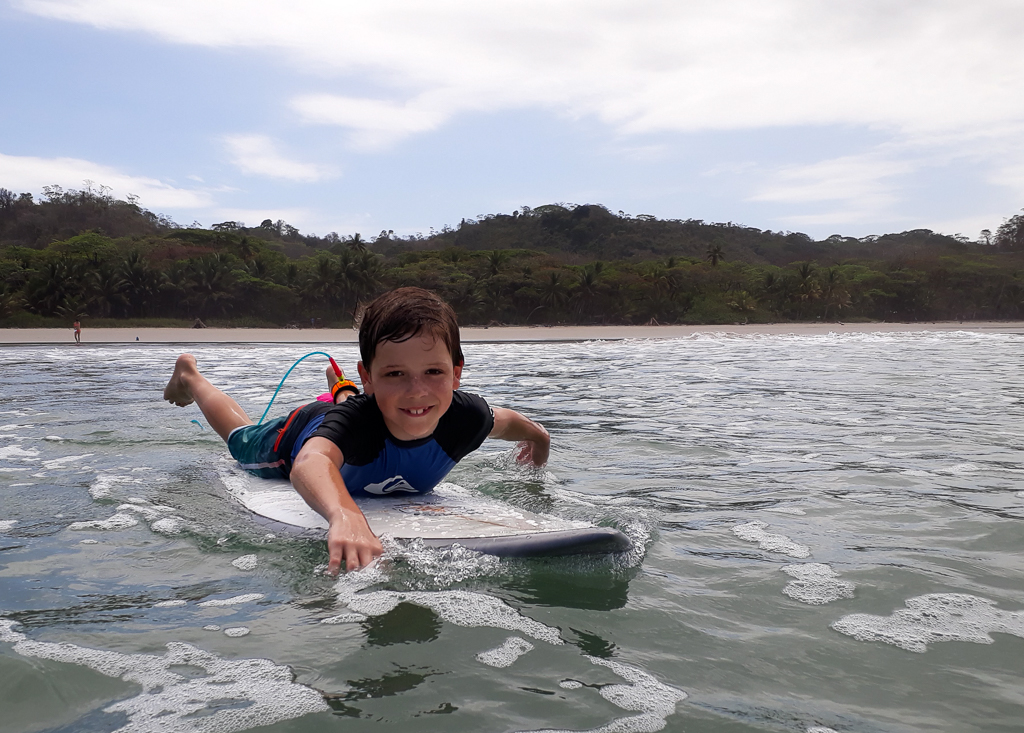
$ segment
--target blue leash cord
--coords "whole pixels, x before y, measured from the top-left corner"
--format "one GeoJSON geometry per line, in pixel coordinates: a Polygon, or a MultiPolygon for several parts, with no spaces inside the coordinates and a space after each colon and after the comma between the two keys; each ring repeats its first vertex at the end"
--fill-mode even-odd
{"type": "Polygon", "coordinates": [[[262,416],[256,424],[258,425],[262,424],[285,381],[296,366],[308,357],[316,355],[321,355],[326,357],[334,363],[330,355],[324,352],[315,351],[307,354],[297,360],[284,375],[281,380],[262,416]]]}

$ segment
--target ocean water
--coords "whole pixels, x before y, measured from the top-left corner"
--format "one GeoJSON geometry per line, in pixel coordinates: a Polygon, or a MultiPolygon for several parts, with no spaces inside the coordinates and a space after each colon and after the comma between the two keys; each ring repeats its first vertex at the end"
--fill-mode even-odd
{"type": "MultiPolygon", "coordinates": [[[[1021,337],[963,332],[760,337],[700,336],[680,340],[525,344],[469,344],[464,388],[543,421],[553,436],[552,460],[542,472],[514,466],[507,445],[490,441],[456,468],[450,480],[519,507],[621,528],[637,546],[630,556],[513,561],[389,542],[379,566],[335,579],[323,576],[324,542],[275,537],[229,500],[221,477],[230,459],[196,408],[172,408],[159,397],[178,349],[153,345],[0,347],[0,731],[123,732],[400,730],[407,731],[851,731],[1021,731],[1024,727],[1024,358],[1021,337]]],[[[324,347],[350,370],[356,359],[354,345],[205,345],[194,350],[203,371],[257,418],[285,370],[303,353],[324,347]]],[[[295,369],[271,413],[278,414],[322,391],[324,363],[311,359],[295,369]]]]}

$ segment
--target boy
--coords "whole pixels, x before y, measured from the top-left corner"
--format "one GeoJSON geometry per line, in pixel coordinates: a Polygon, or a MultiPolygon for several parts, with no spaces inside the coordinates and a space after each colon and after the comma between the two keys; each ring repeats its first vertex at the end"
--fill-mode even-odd
{"type": "Polygon", "coordinates": [[[409,287],[385,293],[367,306],[359,327],[360,360],[357,366],[365,392],[362,396],[352,382],[342,379],[331,386],[337,404],[315,402],[298,408],[289,415],[256,427],[237,403],[202,377],[191,354],[181,354],[164,392],[165,399],[181,407],[196,402],[213,429],[226,441],[230,452],[243,467],[264,477],[288,477],[305,502],[328,521],[329,574],[366,566],[384,550],[351,497],[352,493],[385,494],[399,492],[424,493],[438,484],[455,464],[489,437],[521,442],[517,461],[540,466],[547,462],[550,440],[546,430],[513,410],[489,407],[481,397],[458,391],[464,361],[455,313],[447,303],[429,291],[409,287]]]}

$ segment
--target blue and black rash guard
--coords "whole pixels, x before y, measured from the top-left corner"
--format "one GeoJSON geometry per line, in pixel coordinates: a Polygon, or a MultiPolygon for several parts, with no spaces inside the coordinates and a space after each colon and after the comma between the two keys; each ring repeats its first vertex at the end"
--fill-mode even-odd
{"type": "Polygon", "coordinates": [[[281,453],[294,460],[305,441],[311,437],[324,437],[339,446],[344,458],[341,473],[350,494],[424,493],[431,490],[450,472],[457,462],[481,445],[493,428],[493,413],[484,398],[455,390],[451,406],[440,419],[433,435],[413,441],[400,441],[390,434],[374,397],[358,394],[335,406],[323,403],[328,409],[317,409],[317,403],[302,408],[303,425],[296,430],[288,430],[289,446],[281,445],[281,453]]]}

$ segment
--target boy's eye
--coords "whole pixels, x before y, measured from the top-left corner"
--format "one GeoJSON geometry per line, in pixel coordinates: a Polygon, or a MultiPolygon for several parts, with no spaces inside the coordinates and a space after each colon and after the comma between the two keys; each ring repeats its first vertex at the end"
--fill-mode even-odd
{"type": "Polygon", "coordinates": [[[387,377],[393,377],[402,376],[402,372],[398,370],[394,370],[386,372],[385,372],[384,376],[387,377]]]}

